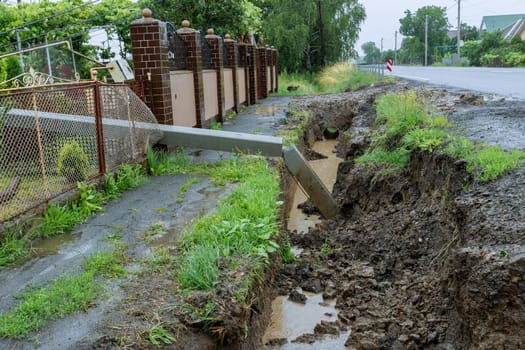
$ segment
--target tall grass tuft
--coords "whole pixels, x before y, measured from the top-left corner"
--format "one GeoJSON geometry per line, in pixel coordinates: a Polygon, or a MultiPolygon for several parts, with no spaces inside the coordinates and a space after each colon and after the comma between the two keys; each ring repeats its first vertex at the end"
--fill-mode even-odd
{"type": "Polygon", "coordinates": [[[367,85],[377,81],[376,76],[371,74],[360,71],[355,65],[348,63],[337,63],[322,70],[318,78],[321,93],[336,93],[355,90],[364,85],[367,85]]]}
{"type": "Polygon", "coordinates": [[[29,242],[28,238],[26,237],[19,238],[17,233],[12,229],[8,229],[5,234],[5,235],[0,241],[0,268],[7,266],[26,254],[26,246],[29,242]]]}
{"type": "Polygon", "coordinates": [[[12,338],[16,339],[27,338],[30,332],[42,328],[48,321],[57,319],[77,311],[85,311],[93,305],[93,301],[103,293],[103,284],[99,277],[111,278],[124,276],[126,271],[124,267],[125,257],[123,247],[111,252],[99,253],[84,261],[84,271],[78,274],[59,277],[51,281],[48,285],[33,287],[19,296],[20,302],[11,309],[4,313],[0,313],[0,338],[12,338]]]}
{"type": "MultiPolygon", "coordinates": [[[[214,290],[219,278],[219,264],[226,264],[233,266],[245,266],[251,273],[256,274],[269,263],[269,254],[277,251],[278,246],[275,241],[279,232],[277,225],[280,202],[276,201],[279,191],[277,176],[262,157],[240,157],[236,162],[243,171],[243,176],[238,178],[239,184],[229,195],[220,201],[215,213],[201,218],[195,222],[191,228],[183,234],[179,243],[181,254],[177,262],[176,274],[180,285],[183,289],[191,289],[214,290]]],[[[238,285],[250,285],[252,275],[244,275],[238,285]]],[[[215,171],[221,171],[217,167],[215,171]]]]}
{"type": "Polygon", "coordinates": [[[292,73],[282,72],[279,76],[279,94],[288,96],[309,95],[314,95],[324,93],[337,93],[356,90],[362,86],[377,82],[377,76],[369,73],[360,71],[355,65],[348,63],[337,63],[324,69],[318,73],[311,72],[303,73],[292,73]]]}
{"type": "Polygon", "coordinates": [[[485,181],[493,179],[522,164],[525,157],[525,153],[521,151],[514,151],[506,152],[498,146],[489,146],[477,143],[448,130],[453,127],[444,116],[431,114],[426,106],[421,103],[415,92],[411,91],[406,93],[388,94],[379,98],[376,105],[377,116],[376,121],[376,128],[371,145],[364,155],[356,159],[357,164],[379,164],[392,170],[383,173],[392,174],[405,168],[408,164],[411,151],[418,150],[432,152],[436,151],[444,153],[456,158],[464,158],[467,162],[467,170],[473,173],[478,180],[485,181]]]}
{"type": "Polygon", "coordinates": [[[319,94],[320,90],[317,81],[315,73],[288,73],[285,71],[279,74],[279,86],[278,95],[292,96],[311,95],[319,94]]]}

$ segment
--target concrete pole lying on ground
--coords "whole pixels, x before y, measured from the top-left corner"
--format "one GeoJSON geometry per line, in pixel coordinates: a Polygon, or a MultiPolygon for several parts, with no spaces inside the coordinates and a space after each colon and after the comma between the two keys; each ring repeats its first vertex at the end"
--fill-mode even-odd
{"type": "Polygon", "coordinates": [[[329,219],[335,217],[339,212],[339,208],[336,203],[330,192],[299,151],[295,146],[283,147],[283,158],[288,169],[291,173],[298,181],[309,197],[325,218],[329,219]]]}
{"type": "MultiPolygon", "coordinates": [[[[278,137],[226,131],[194,128],[139,122],[135,122],[134,127],[147,135],[148,143],[154,143],[230,152],[241,152],[249,154],[258,154],[269,157],[283,157],[286,166],[290,172],[297,180],[324,217],[328,219],[335,217],[338,213],[339,209],[330,192],[294,145],[290,147],[283,147],[283,139],[278,137]]],[[[58,133],[62,130],[74,130],[85,135],[93,134],[94,130],[95,118],[88,116],[75,115],[47,112],[39,112],[40,128],[45,131],[58,133]]],[[[9,127],[26,128],[34,128],[34,110],[10,109],[4,124],[9,127]]],[[[125,137],[130,131],[130,126],[127,120],[103,118],[104,137],[112,138],[125,137]]]]}
{"type": "Polygon", "coordinates": [[[155,129],[162,132],[163,136],[159,141],[160,144],[164,144],[171,145],[220,151],[235,152],[239,152],[251,154],[259,154],[270,157],[282,157],[282,147],[283,143],[282,138],[263,135],[256,135],[245,133],[206,129],[193,128],[176,126],[164,125],[155,125],[155,129]]]}

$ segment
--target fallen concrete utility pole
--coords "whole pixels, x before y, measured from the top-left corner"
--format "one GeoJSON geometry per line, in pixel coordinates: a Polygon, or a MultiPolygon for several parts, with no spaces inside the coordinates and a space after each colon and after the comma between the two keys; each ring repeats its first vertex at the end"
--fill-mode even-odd
{"type": "MultiPolygon", "coordinates": [[[[283,141],[281,137],[276,137],[218,130],[202,129],[138,122],[134,122],[133,127],[148,135],[149,142],[171,145],[231,152],[241,152],[251,154],[258,154],[270,157],[283,157],[286,165],[290,172],[298,181],[315,205],[326,219],[332,218],[338,214],[339,209],[330,192],[295,146],[283,148],[283,141]]],[[[39,112],[40,126],[42,130],[60,133],[61,130],[74,130],[80,133],[94,135],[94,127],[95,121],[94,117],[47,112],[39,112]]],[[[26,128],[34,128],[34,111],[17,109],[10,109],[4,124],[11,127],[26,128]]],[[[103,128],[104,138],[124,137],[133,126],[126,120],[103,118],[103,128]]]]}
{"type": "Polygon", "coordinates": [[[295,146],[283,148],[283,156],[286,166],[291,173],[298,181],[309,197],[325,218],[333,218],[339,213],[339,209],[329,190],[310,166],[303,156],[295,146]]]}
{"type": "Polygon", "coordinates": [[[258,154],[271,157],[283,157],[287,168],[298,181],[315,205],[326,219],[333,218],[339,213],[339,209],[330,192],[302,155],[295,146],[283,148],[283,138],[268,136],[215,130],[159,125],[157,129],[164,133],[159,143],[189,147],[225,151],[238,151],[251,154],[258,154]]]}

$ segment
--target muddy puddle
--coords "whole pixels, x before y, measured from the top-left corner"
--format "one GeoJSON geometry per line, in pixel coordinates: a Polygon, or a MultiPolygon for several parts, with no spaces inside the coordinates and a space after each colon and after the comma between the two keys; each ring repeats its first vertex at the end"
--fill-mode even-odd
{"type": "Polygon", "coordinates": [[[32,250],[32,256],[36,258],[40,258],[44,257],[58,253],[63,246],[68,243],[78,240],[80,237],[80,233],[65,233],[63,234],[47,238],[33,243],[31,248],[32,250]]]}
{"type": "Polygon", "coordinates": [[[274,116],[282,111],[285,106],[271,105],[267,105],[269,106],[262,106],[256,109],[255,113],[262,116],[274,116]]]}
{"type": "Polygon", "coordinates": [[[338,311],[335,307],[336,300],[324,300],[321,294],[307,293],[298,288],[297,292],[305,296],[304,304],[299,302],[291,301],[288,296],[279,296],[272,303],[272,320],[262,340],[263,344],[273,344],[267,345],[266,349],[280,350],[319,349],[325,349],[342,348],[349,332],[339,335],[328,335],[312,344],[309,344],[310,340],[305,343],[302,342],[301,337],[305,335],[309,335],[315,332],[316,325],[323,321],[332,323],[337,320],[338,311]]]}
{"type": "MultiPolygon", "coordinates": [[[[291,295],[279,296],[273,300],[271,322],[262,339],[262,343],[266,344],[266,349],[282,350],[317,349],[325,349],[342,348],[350,332],[344,332],[344,334],[328,335],[314,341],[313,336],[316,326],[321,322],[336,322],[338,311],[335,307],[336,299],[324,299],[322,294],[318,294],[305,292],[298,288],[298,295],[304,296],[306,300],[293,301],[291,295]]],[[[324,140],[315,143],[311,149],[327,158],[308,161],[310,165],[328,188],[331,191],[336,180],[338,166],[342,159],[338,158],[334,152],[337,142],[336,140],[324,140]]],[[[308,200],[305,192],[298,186],[288,218],[288,230],[295,231],[300,234],[306,234],[310,228],[321,222],[322,218],[318,215],[306,215],[298,206],[308,200]]],[[[292,253],[298,257],[304,250],[296,246],[292,246],[292,253]]]]}

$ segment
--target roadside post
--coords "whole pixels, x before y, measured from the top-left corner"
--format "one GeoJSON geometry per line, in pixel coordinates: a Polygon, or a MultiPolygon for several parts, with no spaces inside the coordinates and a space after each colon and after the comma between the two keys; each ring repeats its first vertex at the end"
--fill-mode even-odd
{"type": "Polygon", "coordinates": [[[392,72],[393,68],[392,70],[392,66],[393,64],[392,59],[388,59],[387,62],[386,67],[389,72],[392,72]]]}

